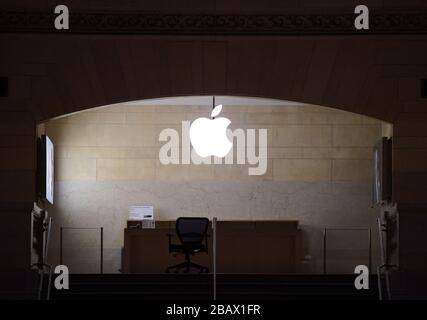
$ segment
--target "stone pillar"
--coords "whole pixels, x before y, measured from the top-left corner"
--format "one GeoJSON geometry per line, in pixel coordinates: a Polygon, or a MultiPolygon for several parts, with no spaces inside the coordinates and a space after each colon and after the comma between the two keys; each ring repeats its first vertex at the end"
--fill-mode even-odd
{"type": "Polygon", "coordinates": [[[399,249],[400,268],[398,282],[403,297],[427,298],[427,124],[427,99],[420,99],[420,93],[419,78],[402,78],[399,83],[399,90],[402,107],[394,123],[393,170],[393,187],[394,199],[398,206],[400,220],[399,249]]]}
{"type": "MultiPolygon", "coordinates": [[[[35,123],[31,114],[17,103],[13,103],[5,98],[0,98],[0,231],[0,296],[13,297],[10,292],[24,292],[28,290],[29,284],[26,278],[31,262],[31,211],[35,197],[36,156],[35,123]]],[[[16,297],[24,297],[20,295],[16,297]]]]}

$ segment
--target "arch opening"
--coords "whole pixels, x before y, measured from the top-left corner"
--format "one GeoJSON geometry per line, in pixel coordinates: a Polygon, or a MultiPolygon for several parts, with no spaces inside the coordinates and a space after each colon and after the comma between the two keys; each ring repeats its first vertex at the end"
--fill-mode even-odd
{"type": "MultiPolygon", "coordinates": [[[[247,135],[248,130],[255,130],[255,136],[264,128],[268,134],[265,159],[266,171],[259,175],[248,175],[248,169],[257,165],[248,161],[249,146],[245,145],[245,161],[238,162],[237,143],[233,147],[233,163],[185,163],[182,153],[191,152],[183,148],[183,122],[209,116],[212,105],[212,96],[192,96],[133,101],[94,108],[49,120],[38,125],[38,134],[48,134],[55,146],[55,204],[48,209],[56,221],[52,241],[52,260],[58,261],[59,226],[103,226],[105,230],[105,271],[116,272],[122,268],[121,252],[129,205],[154,205],[156,221],[174,220],[179,216],[198,216],[217,217],[221,220],[260,221],[298,221],[302,235],[303,263],[299,263],[297,272],[322,273],[322,233],[325,226],[364,226],[373,228],[380,209],[371,207],[372,149],[381,136],[392,136],[392,126],[379,120],[331,108],[288,101],[258,98],[222,96],[215,97],[217,104],[223,104],[222,116],[231,120],[230,129],[235,131],[241,129],[247,135]],[[178,156],[177,161],[166,164],[161,162],[160,151],[166,142],[170,142],[170,157],[178,156]],[[179,139],[175,141],[161,141],[160,134],[164,129],[171,129],[178,133],[179,139]]],[[[97,272],[96,253],[97,234],[76,234],[70,236],[69,259],[72,272],[97,272]],[[84,258],[76,258],[76,248],[85,248],[84,258]]],[[[349,266],[367,259],[364,242],[360,245],[361,233],[345,234],[344,248],[337,247],[337,255],[332,257],[331,272],[351,273],[349,266]],[[344,260],[339,256],[343,249],[348,256],[344,260]]],[[[259,156],[259,146],[255,140],[252,151],[259,156]]],[[[374,257],[378,258],[376,242],[373,238],[374,257]]]]}

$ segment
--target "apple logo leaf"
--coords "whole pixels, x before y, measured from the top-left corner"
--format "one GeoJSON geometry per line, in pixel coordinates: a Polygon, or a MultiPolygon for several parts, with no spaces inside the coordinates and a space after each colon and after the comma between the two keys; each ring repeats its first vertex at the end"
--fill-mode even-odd
{"type": "Polygon", "coordinates": [[[211,113],[211,117],[213,117],[213,118],[217,116],[221,113],[223,105],[222,107],[222,104],[215,106],[211,113]]]}

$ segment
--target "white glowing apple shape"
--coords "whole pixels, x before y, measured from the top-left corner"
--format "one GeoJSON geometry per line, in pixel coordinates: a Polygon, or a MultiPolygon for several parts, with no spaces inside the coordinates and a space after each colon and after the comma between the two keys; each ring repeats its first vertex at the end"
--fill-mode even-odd
{"type": "MultiPolygon", "coordinates": [[[[202,117],[193,121],[190,127],[190,140],[194,149],[199,156],[204,158],[209,156],[224,157],[228,154],[232,147],[232,143],[227,136],[227,128],[231,122],[228,118],[221,117],[221,118],[210,119],[202,117]]],[[[218,115],[223,105],[219,105],[212,110],[212,115],[218,115]]]]}

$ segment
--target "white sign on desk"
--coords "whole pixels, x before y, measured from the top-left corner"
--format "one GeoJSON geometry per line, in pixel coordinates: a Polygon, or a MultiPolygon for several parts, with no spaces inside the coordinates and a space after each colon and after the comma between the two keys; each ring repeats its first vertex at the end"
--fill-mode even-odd
{"type": "Polygon", "coordinates": [[[153,206],[130,206],[129,209],[129,220],[154,220],[154,217],[153,206]]]}

